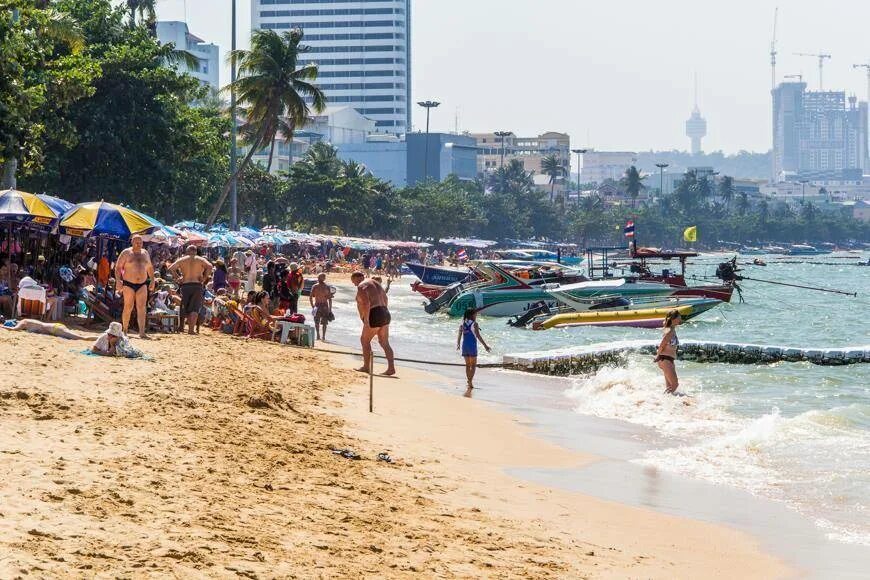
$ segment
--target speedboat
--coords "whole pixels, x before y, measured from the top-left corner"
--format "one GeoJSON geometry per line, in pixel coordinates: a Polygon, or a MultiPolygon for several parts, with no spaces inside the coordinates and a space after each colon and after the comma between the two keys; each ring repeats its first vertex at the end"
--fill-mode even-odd
{"type": "Polygon", "coordinates": [[[574,293],[579,297],[588,297],[617,294],[626,296],[667,295],[673,293],[673,289],[666,284],[639,282],[623,279],[613,279],[593,281],[573,282],[571,278],[586,280],[579,274],[562,273],[562,278],[565,283],[554,284],[545,277],[536,277],[522,271],[509,271],[497,262],[489,262],[480,266],[495,282],[489,285],[480,285],[462,290],[450,302],[450,316],[462,316],[467,309],[474,309],[481,315],[501,317],[520,316],[531,309],[540,307],[542,302],[549,308],[555,308],[557,302],[550,292],[557,287],[562,287],[574,293]]]}
{"type": "Polygon", "coordinates": [[[525,261],[545,261],[564,264],[570,266],[579,266],[583,261],[583,257],[560,255],[555,252],[547,250],[522,248],[518,249],[500,250],[495,253],[504,260],[525,261]]]}
{"type": "Polygon", "coordinates": [[[427,265],[413,262],[409,262],[405,264],[411,271],[418,278],[422,284],[433,286],[440,286],[445,287],[457,282],[461,282],[476,278],[473,272],[468,268],[458,268],[442,266],[427,265]]]}
{"type": "Polygon", "coordinates": [[[792,244],[788,250],[788,255],[796,256],[805,255],[820,255],[818,254],[830,253],[826,250],[820,250],[810,245],[802,244],[792,244]]]}

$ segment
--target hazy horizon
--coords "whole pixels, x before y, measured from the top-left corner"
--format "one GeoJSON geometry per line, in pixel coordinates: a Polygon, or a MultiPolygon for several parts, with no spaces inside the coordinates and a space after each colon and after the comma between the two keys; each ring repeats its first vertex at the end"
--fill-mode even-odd
{"type": "MultiPolygon", "coordinates": [[[[707,136],[701,141],[704,152],[768,151],[770,147],[770,73],[769,54],[775,6],[779,5],[777,75],[802,74],[810,89],[818,89],[818,67],[816,58],[794,56],[793,52],[828,53],[834,57],[824,63],[825,90],[844,90],[866,100],[866,71],[852,69],[854,63],[870,62],[870,41],[859,42],[870,19],[870,3],[830,2],[826,7],[808,1],[738,0],[704,8],[686,0],[664,0],[658,3],[624,0],[601,4],[547,0],[534,2],[486,0],[414,0],[412,7],[412,83],[414,100],[436,99],[443,104],[432,113],[432,130],[453,131],[457,124],[460,131],[510,130],[524,137],[552,130],[570,133],[573,147],[593,147],[600,150],[687,150],[690,144],[683,127],[693,108],[693,76],[698,75],[698,105],[707,122],[707,136]]],[[[193,34],[221,46],[222,59],[230,47],[230,0],[158,0],[158,19],[187,21],[193,34]]],[[[238,0],[239,48],[247,47],[251,0],[238,0]]],[[[425,115],[415,106],[414,126],[425,122],[425,115]]],[[[220,82],[225,85],[229,75],[224,64],[220,82]]]]}

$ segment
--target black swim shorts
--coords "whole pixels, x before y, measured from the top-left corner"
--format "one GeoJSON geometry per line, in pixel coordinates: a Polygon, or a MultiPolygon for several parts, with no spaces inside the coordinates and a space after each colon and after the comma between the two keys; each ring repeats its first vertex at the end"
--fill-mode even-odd
{"type": "Polygon", "coordinates": [[[191,314],[198,314],[203,305],[204,286],[200,283],[193,282],[180,285],[179,290],[181,297],[180,313],[182,317],[191,314]]]}
{"type": "Polygon", "coordinates": [[[388,309],[384,306],[375,306],[369,310],[368,325],[373,328],[378,328],[388,326],[392,320],[388,309]]]}

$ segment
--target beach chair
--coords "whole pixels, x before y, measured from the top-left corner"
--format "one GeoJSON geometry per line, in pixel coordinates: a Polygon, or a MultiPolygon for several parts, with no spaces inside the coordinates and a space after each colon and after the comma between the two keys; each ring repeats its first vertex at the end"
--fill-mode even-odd
{"type": "MultiPolygon", "coordinates": [[[[244,336],[251,338],[257,338],[273,340],[276,333],[276,331],[257,322],[253,317],[239,309],[231,307],[229,308],[238,318],[241,323],[242,330],[244,330],[244,336]]],[[[234,334],[239,335],[238,331],[234,334]]]]}
{"type": "Polygon", "coordinates": [[[40,286],[30,286],[19,289],[16,304],[16,313],[19,318],[38,318],[41,320],[45,318],[48,310],[48,303],[46,289],[40,286]]]}
{"type": "Polygon", "coordinates": [[[95,318],[108,323],[112,322],[116,319],[112,315],[110,309],[97,295],[91,287],[87,287],[81,291],[81,299],[85,304],[87,308],[87,314],[88,320],[87,324],[90,324],[95,318]]]}

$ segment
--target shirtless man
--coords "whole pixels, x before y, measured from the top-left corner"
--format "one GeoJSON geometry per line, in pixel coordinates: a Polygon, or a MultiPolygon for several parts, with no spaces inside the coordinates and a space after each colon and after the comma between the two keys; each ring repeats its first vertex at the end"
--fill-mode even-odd
{"type": "Polygon", "coordinates": [[[357,290],[356,301],[360,317],[363,323],[361,341],[364,361],[362,367],[356,370],[368,373],[372,353],[371,340],[376,337],[387,358],[388,368],[383,374],[389,376],[395,375],[394,354],[389,342],[389,326],[391,319],[388,307],[388,300],[387,295],[382,286],[372,279],[366,280],[363,272],[354,272],[351,279],[357,290]]]}
{"type": "Polygon", "coordinates": [[[181,296],[180,314],[181,318],[181,332],[183,332],[186,316],[189,334],[194,335],[199,312],[202,306],[206,282],[210,279],[213,267],[209,261],[197,255],[197,248],[190,244],[186,249],[186,255],[170,265],[169,271],[176,275],[180,272],[181,278],[175,278],[179,285],[179,292],[181,296]]]}
{"type": "Polygon", "coordinates": [[[147,303],[149,291],[153,291],[155,286],[154,268],[148,253],[143,247],[141,235],[134,235],[131,240],[131,247],[122,251],[116,261],[115,270],[116,289],[121,291],[123,298],[122,325],[123,332],[127,334],[132,311],[135,305],[140,338],[146,338],[147,322],[147,303]]]}
{"type": "Polygon", "coordinates": [[[314,320],[314,324],[318,340],[326,341],[326,329],[329,322],[332,311],[332,302],[333,296],[331,288],[325,282],[326,274],[321,272],[318,276],[318,281],[311,289],[309,298],[311,306],[315,309],[314,320]]]}

